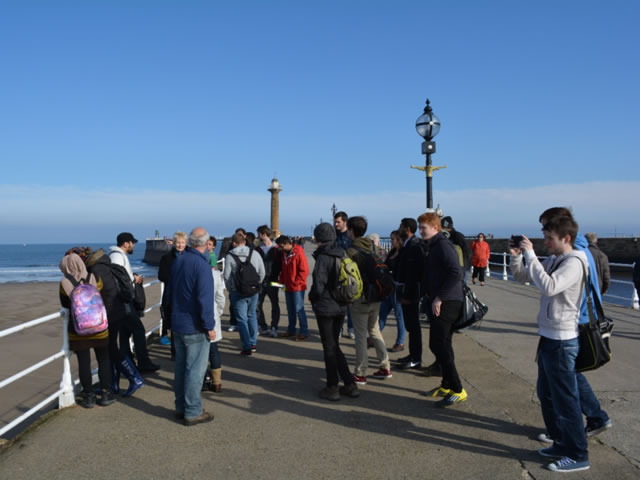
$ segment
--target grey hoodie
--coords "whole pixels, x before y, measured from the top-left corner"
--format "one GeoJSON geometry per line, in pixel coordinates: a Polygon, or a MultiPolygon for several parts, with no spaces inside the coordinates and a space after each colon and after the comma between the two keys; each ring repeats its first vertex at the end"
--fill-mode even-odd
{"type": "MultiPolygon", "coordinates": [[[[225,255],[224,276],[224,280],[227,290],[230,292],[237,290],[235,278],[235,273],[237,269],[237,265],[234,258],[230,255],[225,255]]],[[[265,269],[264,264],[259,252],[253,249],[250,262],[254,267],[260,278],[261,283],[264,279],[265,275],[265,269]]],[[[235,255],[243,262],[245,261],[249,253],[250,248],[244,245],[233,248],[230,252],[235,255]]]]}
{"type": "Polygon", "coordinates": [[[539,335],[556,340],[568,340],[578,337],[578,320],[584,271],[588,268],[587,258],[583,251],[573,250],[566,254],[557,257],[553,255],[548,257],[541,263],[538,259],[533,250],[525,250],[524,255],[527,266],[523,265],[523,255],[511,256],[511,262],[510,267],[515,279],[523,283],[532,281],[541,292],[540,309],[537,319],[539,335]]]}

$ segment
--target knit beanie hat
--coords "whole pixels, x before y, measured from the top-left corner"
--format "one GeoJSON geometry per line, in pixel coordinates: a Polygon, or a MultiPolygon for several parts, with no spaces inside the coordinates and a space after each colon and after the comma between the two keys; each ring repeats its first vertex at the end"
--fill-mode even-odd
{"type": "Polygon", "coordinates": [[[314,235],[316,242],[321,243],[327,243],[335,241],[336,235],[334,227],[330,224],[325,222],[317,225],[314,230],[314,235]]]}
{"type": "Polygon", "coordinates": [[[441,224],[442,228],[453,228],[453,221],[451,217],[452,216],[446,216],[441,219],[441,224]]]}

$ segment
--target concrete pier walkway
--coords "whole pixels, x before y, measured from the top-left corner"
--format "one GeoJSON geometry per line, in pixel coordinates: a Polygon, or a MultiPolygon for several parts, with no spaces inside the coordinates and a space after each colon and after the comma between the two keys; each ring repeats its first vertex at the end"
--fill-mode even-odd
{"type": "MultiPolygon", "coordinates": [[[[150,346],[152,358],[163,366],[158,373],[145,377],[146,385],[133,396],[108,407],[86,410],[77,406],[54,413],[16,439],[0,455],[0,478],[13,480],[47,478],[205,479],[277,479],[376,478],[483,479],[552,478],[558,475],[542,468],[548,462],[535,452],[544,445],[534,439],[544,428],[535,391],[536,366],[534,360],[537,341],[535,326],[539,295],[534,288],[490,278],[484,287],[473,287],[480,299],[490,306],[482,326],[454,336],[456,361],[469,401],[448,409],[439,409],[422,393],[438,385],[438,378],[427,378],[414,371],[393,370],[393,378],[385,381],[370,379],[358,399],[344,398],[333,404],[317,397],[325,379],[320,340],[309,304],[307,310],[312,336],[305,342],[260,337],[256,356],[240,357],[238,334],[225,332],[221,345],[223,368],[223,393],[203,393],[205,409],[216,414],[213,422],[188,428],[173,419],[172,367],[168,348],[155,342],[150,346]]],[[[572,474],[571,478],[640,478],[640,392],[638,369],[640,362],[640,312],[610,305],[607,311],[617,324],[613,340],[614,360],[599,371],[586,374],[615,427],[589,440],[591,470],[572,474]]],[[[351,366],[356,356],[352,339],[340,340],[351,366]]],[[[393,316],[383,333],[388,347],[396,336],[393,316]]],[[[427,347],[429,330],[424,324],[424,365],[434,360],[427,347]]],[[[371,348],[370,375],[377,365],[371,348]]],[[[281,327],[287,324],[283,298],[281,327]]]]}

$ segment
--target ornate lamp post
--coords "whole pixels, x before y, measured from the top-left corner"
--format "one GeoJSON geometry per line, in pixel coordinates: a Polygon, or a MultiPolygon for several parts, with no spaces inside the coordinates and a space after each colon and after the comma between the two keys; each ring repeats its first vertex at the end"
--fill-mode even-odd
{"type": "Polygon", "coordinates": [[[274,177],[271,182],[270,187],[266,190],[271,193],[271,229],[275,239],[280,235],[279,226],[279,192],[283,189],[277,178],[274,177]]]}
{"type": "Polygon", "coordinates": [[[423,114],[416,120],[416,129],[418,134],[425,139],[422,145],[422,153],[426,155],[426,162],[424,167],[420,166],[410,166],[413,168],[424,171],[426,175],[426,197],[427,211],[433,211],[432,184],[432,172],[447,166],[432,166],[431,155],[436,152],[436,144],[432,139],[439,133],[440,127],[440,121],[437,116],[433,113],[429,99],[427,99],[423,114]]]}

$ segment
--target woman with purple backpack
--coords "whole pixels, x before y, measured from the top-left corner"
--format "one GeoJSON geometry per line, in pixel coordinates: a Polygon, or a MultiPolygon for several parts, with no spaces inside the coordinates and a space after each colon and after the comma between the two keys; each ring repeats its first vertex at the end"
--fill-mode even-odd
{"type": "Polygon", "coordinates": [[[69,309],[68,331],[69,335],[69,347],[71,351],[75,352],[78,360],[80,382],[83,390],[79,404],[85,408],[93,408],[96,403],[96,396],[92,384],[90,349],[94,350],[98,364],[98,372],[101,390],[101,396],[97,403],[103,407],[115,402],[115,397],[111,389],[111,369],[109,357],[109,332],[107,328],[102,331],[88,335],[79,335],[74,324],[72,304],[73,291],[79,284],[91,285],[100,290],[101,286],[93,275],[88,273],[85,264],[79,255],[74,252],[63,257],[59,267],[64,276],[60,283],[60,289],[59,294],[62,307],[69,309]]]}

